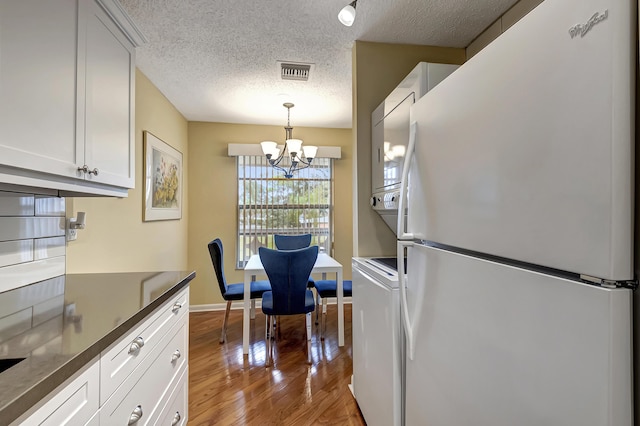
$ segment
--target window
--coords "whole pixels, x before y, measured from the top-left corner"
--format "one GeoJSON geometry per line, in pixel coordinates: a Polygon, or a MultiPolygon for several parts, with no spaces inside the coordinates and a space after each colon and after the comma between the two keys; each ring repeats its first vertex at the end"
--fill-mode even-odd
{"type": "Polygon", "coordinates": [[[287,180],[282,172],[271,167],[264,156],[237,156],[238,193],[238,210],[237,267],[242,268],[251,255],[258,253],[258,248],[262,246],[274,248],[273,234],[295,234],[308,233],[312,234],[312,245],[316,245],[328,252],[332,241],[332,158],[315,158],[312,166],[294,173],[294,177],[287,180]]]}

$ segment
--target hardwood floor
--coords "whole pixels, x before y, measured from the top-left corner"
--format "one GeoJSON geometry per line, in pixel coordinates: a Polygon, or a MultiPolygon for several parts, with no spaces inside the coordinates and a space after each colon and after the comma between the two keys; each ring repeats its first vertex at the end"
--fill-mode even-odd
{"type": "Polygon", "coordinates": [[[242,357],[242,310],[231,311],[227,331],[227,341],[220,345],[219,340],[224,312],[190,313],[189,392],[189,425],[366,425],[348,386],[352,370],[351,331],[351,304],[345,304],[345,347],[338,347],[337,330],[337,307],[331,304],[328,309],[325,341],[320,341],[319,326],[314,326],[311,344],[312,364],[307,364],[304,316],[281,317],[279,325],[281,334],[276,338],[272,366],[265,368],[266,347],[264,337],[265,317],[257,308],[256,319],[252,320],[249,355],[242,357]]]}

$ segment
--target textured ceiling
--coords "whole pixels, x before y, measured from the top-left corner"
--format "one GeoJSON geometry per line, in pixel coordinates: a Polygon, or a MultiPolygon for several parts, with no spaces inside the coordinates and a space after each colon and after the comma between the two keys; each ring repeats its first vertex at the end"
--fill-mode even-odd
{"type": "Polygon", "coordinates": [[[148,39],[148,43],[137,49],[137,66],[189,121],[197,121],[281,125],[286,123],[286,111],[282,102],[292,102],[296,105],[291,111],[291,126],[301,126],[351,128],[351,49],[355,40],[454,47],[465,47],[498,17],[514,4],[517,0],[358,0],[355,24],[347,28],[337,21],[337,13],[350,0],[235,0],[119,0],[148,39]],[[315,64],[308,82],[281,80],[277,62],[282,60],[315,64]]]}

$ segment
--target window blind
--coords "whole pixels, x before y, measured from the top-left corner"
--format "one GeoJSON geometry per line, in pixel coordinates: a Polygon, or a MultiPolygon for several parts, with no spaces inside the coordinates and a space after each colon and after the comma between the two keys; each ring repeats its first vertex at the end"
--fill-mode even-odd
{"type": "Polygon", "coordinates": [[[270,166],[264,156],[237,156],[238,196],[238,206],[237,267],[242,268],[251,255],[258,253],[258,248],[262,246],[274,248],[273,234],[285,234],[292,235],[306,233],[312,234],[312,245],[318,245],[320,249],[329,252],[332,239],[332,204],[333,160],[329,158],[316,158],[310,167],[296,172],[293,178],[286,179],[283,172],[270,166]]]}

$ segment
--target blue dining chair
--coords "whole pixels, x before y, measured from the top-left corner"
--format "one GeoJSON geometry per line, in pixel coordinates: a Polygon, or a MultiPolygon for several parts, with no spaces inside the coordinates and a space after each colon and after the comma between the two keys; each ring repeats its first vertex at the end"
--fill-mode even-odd
{"type": "MultiPolygon", "coordinates": [[[[322,302],[322,310],[321,333],[321,340],[324,340],[324,336],[326,325],[327,298],[332,297],[337,297],[337,284],[336,280],[319,280],[314,282],[317,298],[317,303],[318,307],[322,302]]],[[[352,297],[352,280],[343,280],[343,297],[352,297]]],[[[317,323],[318,311],[316,311],[316,325],[317,323]]]]}
{"type": "MultiPolygon", "coordinates": [[[[230,309],[233,300],[244,300],[244,283],[227,284],[224,273],[223,250],[223,245],[221,239],[217,238],[207,244],[222,297],[227,302],[226,306],[226,310],[219,342],[223,344],[226,338],[226,331],[230,309]]],[[[250,296],[252,300],[261,298],[266,291],[271,290],[269,280],[251,281],[250,296]]]]}
{"type": "Polygon", "coordinates": [[[310,234],[291,235],[275,234],[274,237],[274,244],[278,250],[291,250],[304,248],[309,247],[311,243],[312,235],[310,234]]]}
{"type": "Polygon", "coordinates": [[[274,250],[264,247],[259,247],[259,255],[271,286],[271,291],[264,292],[262,296],[262,310],[266,317],[265,337],[267,345],[266,367],[272,363],[272,341],[275,337],[273,332],[275,316],[306,314],[307,361],[311,363],[310,343],[311,339],[311,313],[315,308],[313,293],[307,287],[307,280],[317,258],[318,250],[317,246],[295,250],[274,250]]]}
{"type": "MultiPolygon", "coordinates": [[[[304,248],[309,247],[312,239],[312,235],[308,233],[309,234],[290,235],[278,234],[274,234],[274,244],[278,250],[292,250],[304,248]]],[[[314,280],[312,276],[309,276],[308,281],[307,287],[312,288],[314,287],[314,280]]]]}

